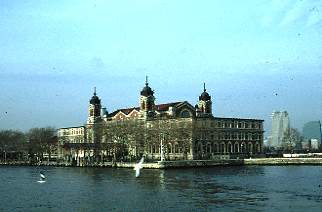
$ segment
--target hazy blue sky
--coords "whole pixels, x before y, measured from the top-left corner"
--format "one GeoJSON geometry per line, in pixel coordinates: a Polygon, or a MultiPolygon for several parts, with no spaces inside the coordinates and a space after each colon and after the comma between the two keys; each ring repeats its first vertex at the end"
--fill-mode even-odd
{"type": "Polygon", "coordinates": [[[157,103],[186,100],[195,105],[202,90],[203,81],[207,83],[207,91],[212,95],[214,115],[224,117],[256,118],[265,120],[265,129],[270,130],[270,115],[273,110],[288,110],[292,125],[300,129],[305,122],[322,118],[322,0],[235,1],[157,0],[76,1],[68,0],[26,1],[0,0],[0,128],[27,130],[33,127],[53,126],[58,128],[79,125],[86,121],[88,103],[95,85],[103,104],[110,112],[118,108],[138,106],[139,92],[144,85],[145,75],[149,76],[150,85],[155,91],[157,103]]]}

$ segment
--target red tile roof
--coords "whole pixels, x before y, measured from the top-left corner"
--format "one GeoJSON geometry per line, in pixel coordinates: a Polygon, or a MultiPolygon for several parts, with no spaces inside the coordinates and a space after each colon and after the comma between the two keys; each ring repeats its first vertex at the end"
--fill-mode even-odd
{"type": "Polygon", "coordinates": [[[166,111],[170,108],[168,107],[174,106],[180,103],[183,103],[181,102],[176,102],[172,103],[169,103],[156,105],[156,110],[159,111],[166,111]]]}
{"type": "MultiPolygon", "coordinates": [[[[114,117],[117,113],[121,111],[123,113],[127,115],[131,113],[134,110],[140,111],[140,108],[138,107],[133,107],[131,108],[119,109],[115,111],[108,115],[108,117],[114,117]]],[[[156,112],[157,111],[166,111],[170,108],[168,107],[174,106],[180,103],[184,103],[182,102],[172,102],[174,103],[170,103],[155,105],[156,112]]]]}

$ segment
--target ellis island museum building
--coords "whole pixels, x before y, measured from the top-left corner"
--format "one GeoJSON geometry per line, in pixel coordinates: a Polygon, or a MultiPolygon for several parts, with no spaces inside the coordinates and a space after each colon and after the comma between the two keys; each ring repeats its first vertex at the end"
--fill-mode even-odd
{"type": "Polygon", "coordinates": [[[93,95],[89,102],[87,122],[85,126],[61,128],[57,132],[59,143],[58,156],[61,161],[69,162],[80,166],[90,164],[94,162],[125,161],[133,161],[143,156],[149,161],[178,160],[207,160],[255,157],[262,153],[263,145],[263,120],[243,118],[226,118],[213,116],[211,96],[207,92],[205,86],[196,105],[192,105],[186,101],[161,104],[156,104],[153,91],[147,81],[140,93],[139,107],[119,109],[109,114],[102,105],[95,89],[93,95]]]}

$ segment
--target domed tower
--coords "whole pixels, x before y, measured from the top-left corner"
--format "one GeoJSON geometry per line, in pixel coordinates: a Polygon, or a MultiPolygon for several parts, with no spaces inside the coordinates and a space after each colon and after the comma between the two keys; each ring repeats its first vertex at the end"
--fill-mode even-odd
{"type": "Polygon", "coordinates": [[[94,92],[92,97],[89,102],[90,102],[88,109],[89,115],[88,113],[88,117],[87,124],[93,124],[97,122],[101,117],[101,101],[97,95],[96,94],[96,87],[94,87],[94,92]]]}
{"type": "Polygon", "coordinates": [[[142,117],[146,118],[154,115],[155,101],[154,92],[148,84],[148,77],[146,77],[146,81],[145,86],[140,93],[140,109],[141,117],[142,117]]]}
{"type": "Polygon", "coordinates": [[[212,105],[211,96],[206,92],[205,83],[204,84],[204,89],[203,93],[199,96],[199,100],[197,106],[196,104],[196,109],[198,114],[196,115],[212,115],[212,105]]]}

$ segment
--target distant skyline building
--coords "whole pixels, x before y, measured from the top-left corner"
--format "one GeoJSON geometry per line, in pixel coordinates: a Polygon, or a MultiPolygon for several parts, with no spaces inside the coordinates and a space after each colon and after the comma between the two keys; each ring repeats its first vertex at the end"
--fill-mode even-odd
{"type": "Polygon", "coordinates": [[[303,136],[306,141],[309,142],[310,145],[312,149],[318,149],[321,144],[321,122],[319,121],[311,121],[304,124],[303,129],[303,136]]]}
{"type": "Polygon", "coordinates": [[[272,127],[270,139],[269,144],[270,147],[278,148],[282,148],[283,146],[283,140],[285,132],[290,129],[290,125],[289,116],[287,112],[288,111],[274,111],[272,114],[272,127]]]}

